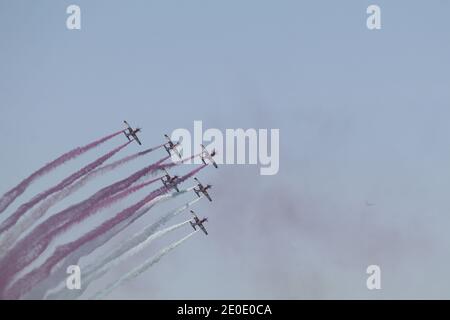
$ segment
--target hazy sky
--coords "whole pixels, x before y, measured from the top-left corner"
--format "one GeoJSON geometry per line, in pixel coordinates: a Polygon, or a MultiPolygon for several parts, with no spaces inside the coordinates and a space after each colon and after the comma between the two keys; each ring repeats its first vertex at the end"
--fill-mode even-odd
{"type": "MultiPolygon", "coordinates": [[[[109,298],[448,298],[450,294],[449,266],[450,186],[450,126],[450,27],[448,21],[449,1],[197,1],[0,1],[0,101],[1,195],[48,161],[73,148],[120,129],[124,119],[143,127],[141,138],[146,148],[158,144],[176,128],[193,129],[193,120],[202,120],[204,128],[280,128],[280,170],[276,176],[260,176],[257,165],[225,165],[216,170],[210,166],[198,175],[203,182],[213,184],[211,204],[203,200],[194,208],[200,216],[209,216],[209,236],[198,234],[138,278],[111,293],[109,298]],[[382,30],[371,31],[366,28],[366,9],[371,3],[381,6],[382,30]],[[81,30],[66,29],[66,7],[72,3],[81,6],[81,30]],[[373,263],[381,267],[382,290],[368,291],[366,268],[373,263]]],[[[64,166],[36,183],[8,209],[8,213],[39,191],[48,188],[78,168],[125,141],[122,136],[64,166]]],[[[129,174],[164,155],[163,149],[100,179],[52,209],[52,213],[85,198],[98,189],[129,174]]],[[[139,255],[116,268],[86,291],[88,296],[173,241],[192,231],[187,227],[162,239],[139,255]]],[[[155,217],[195,197],[194,193],[158,207],[107,245],[108,249],[153,221],[155,217]]],[[[73,236],[88,231],[103,218],[110,217],[146,194],[147,190],[88,220],[59,239],[61,243],[73,236]]],[[[133,144],[114,159],[143,149],[133,144]]],[[[173,171],[182,174],[193,167],[187,166],[173,171]]],[[[187,213],[176,221],[187,220],[187,213]]]]}

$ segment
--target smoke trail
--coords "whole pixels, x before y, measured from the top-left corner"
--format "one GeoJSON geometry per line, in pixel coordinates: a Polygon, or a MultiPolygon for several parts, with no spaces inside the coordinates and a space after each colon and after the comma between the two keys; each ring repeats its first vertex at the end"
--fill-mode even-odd
{"type": "MultiPolygon", "coordinates": [[[[161,217],[155,222],[149,226],[139,235],[135,235],[129,240],[123,243],[116,249],[102,259],[98,259],[99,262],[95,263],[83,268],[83,287],[79,290],[67,290],[64,282],[62,288],[56,293],[57,288],[50,291],[48,297],[50,299],[74,299],[80,296],[87,288],[91,281],[100,277],[104,273],[97,270],[101,269],[107,269],[103,267],[111,262],[111,261],[127,252],[153,234],[161,227],[170,220],[200,200],[202,198],[196,198],[191,201],[176,209],[170,211],[161,217]]],[[[139,210],[139,214],[142,215],[149,211],[153,207],[153,203],[139,210]]],[[[71,260],[71,264],[76,264],[79,262],[71,260]]],[[[190,188],[185,191],[190,191],[194,188],[190,188]]]]}
{"type": "Polygon", "coordinates": [[[3,290],[6,283],[12,275],[25,267],[36,256],[32,251],[40,249],[36,244],[40,239],[44,238],[52,231],[75,219],[97,203],[112,196],[117,193],[122,191],[127,188],[136,181],[142,177],[158,168],[162,163],[170,157],[166,156],[157,162],[138,171],[128,177],[102,189],[89,198],[62,211],[50,217],[40,224],[14,246],[12,250],[7,253],[0,261],[0,270],[2,270],[2,277],[0,277],[0,290],[3,290]],[[31,260],[27,256],[31,251],[31,260]]]}
{"type": "MultiPolygon", "coordinates": [[[[129,188],[111,197],[104,199],[90,207],[79,215],[52,230],[44,236],[42,236],[31,243],[29,243],[27,249],[29,253],[18,257],[14,266],[15,273],[16,272],[20,271],[35,259],[49,246],[51,242],[56,236],[65,231],[70,227],[98,211],[107,207],[137,191],[148,185],[160,180],[160,177],[129,188]]],[[[10,255],[8,260],[11,261],[11,257],[10,255]]]]}
{"type": "MultiPolygon", "coordinates": [[[[135,220],[132,215],[135,213],[147,203],[159,196],[167,193],[174,185],[167,186],[169,187],[164,186],[154,191],[132,206],[125,209],[96,228],[76,240],[57,247],[52,255],[40,266],[34,269],[12,284],[12,286],[6,291],[6,287],[11,276],[15,274],[17,267],[21,260],[20,250],[13,255],[14,262],[7,264],[3,264],[0,268],[3,277],[6,273],[5,279],[1,288],[3,298],[12,299],[16,299],[20,297],[38,283],[48,277],[54,267],[69,255],[90,242],[94,241],[103,236],[108,235],[108,231],[116,227],[120,229],[120,224],[125,221],[125,227],[135,220]]],[[[207,165],[202,165],[183,176],[178,179],[176,183],[181,183],[194,175],[207,165]]],[[[94,247],[89,250],[94,250],[94,247]]]]}
{"type": "Polygon", "coordinates": [[[85,175],[99,166],[118,152],[132,142],[130,141],[116,148],[74,173],[68,177],[62,180],[61,182],[47,190],[38,194],[29,201],[23,204],[10,216],[0,225],[0,234],[9,228],[17,222],[22,215],[35,205],[52,194],[57,192],[68,186],[81,177],[85,175]]]}
{"type": "MultiPolygon", "coordinates": [[[[175,217],[186,209],[193,205],[194,204],[198,201],[201,200],[201,197],[193,200],[176,209],[169,212],[164,215],[149,227],[148,226],[148,230],[149,234],[155,232],[161,227],[165,225],[168,221],[175,217]]],[[[151,208],[144,208],[141,210],[145,211],[144,213],[150,209],[151,208]]]]}
{"type": "MultiPolygon", "coordinates": [[[[191,220],[185,221],[156,232],[149,233],[147,229],[144,229],[140,234],[136,234],[126,243],[129,247],[126,251],[123,246],[119,249],[116,250],[104,260],[110,260],[107,262],[105,261],[83,268],[83,288],[78,290],[68,290],[64,287],[61,291],[69,295],[72,295],[72,299],[73,299],[81,295],[87,288],[91,282],[99,278],[109,270],[123,261],[131,258],[136,254],[150,245],[155,240],[170,232],[178,229],[190,222],[191,220]]],[[[56,299],[63,299],[66,298],[61,296],[56,299]]]]}
{"type": "Polygon", "coordinates": [[[0,240],[0,258],[3,257],[6,252],[24,232],[40,219],[53,205],[74,193],[89,182],[97,177],[107,173],[137,158],[160,148],[162,145],[148,149],[120,159],[110,164],[105,165],[90,172],[80,179],[44,201],[39,207],[34,210],[28,215],[22,216],[13,228],[11,228],[1,235],[0,240]]]}
{"type": "MultiPolygon", "coordinates": [[[[64,280],[67,276],[64,266],[73,265],[78,265],[81,258],[87,256],[95,250],[103,245],[116,235],[142,216],[157,204],[163,201],[166,201],[172,198],[177,197],[182,194],[191,191],[195,187],[193,187],[169,194],[162,195],[157,197],[141,209],[137,211],[130,217],[115,226],[93,241],[88,242],[70,254],[64,259],[64,263],[61,263],[52,269],[52,276],[43,281],[26,296],[32,299],[40,299],[45,296],[48,291],[53,292],[59,289],[59,284],[63,284],[65,290],[65,284],[64,280]]],[[[68,298],[74,299],[78,296],[75,292],[70,293],[66,293],[68,298]]],[[[152,224],[152,230],[156,231],[159,225],[152,224]]],[[[195,203],[197,201],[191,201],[191,204],[195,203]]],[[[182,207],[185,208],[186,204],[182,207]]]]}
{"type": "Polygon", "coordinates": [[[115,266],[121,262],[133,256],[151,244],[155,240],[159,238],[172,231],[176,230],[189,223],[191,221],[190,219],[185,221],[158,231],[154,233],[149,233],[144,230],[139,234],[132,238],[133,242],[136,242],[134,247],[131,248],[123,253],[119,255],[112,256],[111,261],[104,265],[99,266],[99,268],[96,272],[102,273],[108,269],[115,266]]]}
{"type": "Polygon", "coordinates": [[[121,130],[91,143],[82,147],[78,147],[64,154],[58,158],[47,164],[38,170],[33,173],[28,177],[21,182],[15,187],[9,191],[4,194],[0,200],[0,214],[19,196],[27,189],[32,182],[68,161],[77,157],[95,147],[124,132],[121,130]]]}
{"type": "Polygon", "coordinates": [[[192,232],[183,238],[173,243],[167,247],[158,252],[157,254],[150,258],[145,261],[139,266],[135,268],[120,278],[120,279],[109,285],[103,290],[96,293],[91,299],[101,299],[105,297],[115,289],[121,285],[135,278],[144,272],[149,268],[161,260],[161,258],[180,245],[188,239],[197,232],[200,230],[197,230],[192,232]]]}

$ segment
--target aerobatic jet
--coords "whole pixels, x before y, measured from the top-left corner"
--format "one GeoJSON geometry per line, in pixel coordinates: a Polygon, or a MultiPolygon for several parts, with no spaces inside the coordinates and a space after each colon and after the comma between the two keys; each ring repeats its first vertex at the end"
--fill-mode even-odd
{"type": "Polygon", "coordinates": [[[193,189],[197,196],[200,197],[200,193],[204,193],[203,194],[209,201],[213,201],[212,200],[210,196],[207,191],[209,189],[213,186],[209,184],[208,184],[205,186],[196,178],[193,179],[198,183],[196,188],[193,189]]]}
{"type": "Polygon", "coordinates": [[[124,124],[125,124],[127,128],[123,131],[127,139],[130,141],[130,136],[140,145],[142,145],[138,137],[137,138],[137,133],[141,131],[141,128],[132,129],[132,128],[128,123],[128,122],[124,120],[124,124]]]}
{"type": "Polygon", "coordinates": [[[165,186],[169,188],[173,187],[177,192],[180,192],[178,187],[177,184],[178,184],[177,181],[179,178],[177,175],[171,176],[170,175],[164,167],[163,171],[164,170],[166,174],[162,177],[161,176],[161,180],[165,186]]]}
{"type": "Polygon", "coordinates": [[[208,219],[207,218],[199,219],[198,217],[193,210],[190,210],[190,211],[193,216],[194,221],[190,221],[190,223],[194,230],[198,230],[196,228],[197,225],[205,234],[206,235],[208,235],[208,233],[203,225],[203,223],[208,221],[208,219]]]}
{"type": "Polygon", "coordinates": [[[216,154],[216,152],[214,148],[210,154],[206,149],[203,144],[201,144],[202,150],[202,152],[200,156],[203,163],[206,165],[205,159],[207,159],[213,164],[215,168],[219,168],[218,167],[216,163],[213,158],[216,154]]]}
{"type": "Polygon", "coordinates": [[[182,140],[181,137],[179,141],[175,143],[171,140],[167,134],[164,135],[168,141],[164,146],[165,150],[167,151],[170,156],[171,154],[170,150],[171,151],[173,151],[181,160],[181,155],[179,151],[175,148],[181,143],[182,140]]]}

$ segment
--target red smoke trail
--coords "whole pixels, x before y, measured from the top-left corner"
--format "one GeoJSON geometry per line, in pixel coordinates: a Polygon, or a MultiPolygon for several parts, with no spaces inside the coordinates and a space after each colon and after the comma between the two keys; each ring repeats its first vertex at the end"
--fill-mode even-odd
{"type": "MultiPolygon", "coordinates": [[[[52,270],[58,263],[77,250],[81,249],[86,245],[104,235],[123,222],[133,218],[133,214],[146,204],[159,196],[168,192],[170,188],[164,186],[152,192],[140,201],[133,205],[125,209],[112,218],[106,221],[96,228],[76,240],[57,247],[52,255],[40,266],[34,269],[15,282],[6,292],[3,287],[2,298],[7,299],[17,299],[30,290],[37,284],[49,276],[52,270]]],[[[202,165],[189,173],[179,178],[178,184],[193,176],[207,165],[202,165]]],[[[104,242],[105,242],[114,235],[109,236],[104,242]]],[[[115,235],[122,229],[117,229],[115,235]]]]}
{"type": "Polygon", "coordinates": [[[156,146],[136,153],[125,157],[114,162],[97,169],[97,170],[101,171],[102,170],[109,170],[110,167],[116,168],[117,167],[128,162],[147,154],[159,149],[164,145],[162,144],[157,146],[156,146]]]}
{"type": "Polygon", "coordinates": [[[93,148],[122,133],[124,131],[121,130],[91,143],[87,145],[82,147],[78,147],[64,154],[58,158],[51,162],[47,164],[32,174],[21,182],[15,187],[9,191],[4,194],[0,199],[0,214],[19,196],[23,193],[32,182],[68,161],[77,157],[93,148]]]}
{"type": "Polygon", "coordinates": [[[158,149],[163,145],[154,147],[145,150],[123,158],[109,164],[103,166],[92,171],[81,179],[76,182],[54,196],[50,198],[40,207],[37,210],[36,218],[40,218],[49,208],[59,201],[67,197],[87,184],[90,180],[95,178],[106,173],[116,169],[121,166],[129,162],[158,149]]]}
{"type": "MultiPolygon", "coordinates": [[[[15,272],[19,271],[39,256],[49,245],[54,238],[72,226],[80,222],[100,210],[108,207],[118,201],[143,188],[148,185],[160,180],[160,177],[147,182],[131,187],[115,195],[105,199],[88,208],[79,215],[75,216],[70,220],[62,224],[58,228],[51,230],[44,236],[42,234],[40,239],[34,239],[32,243],[28,243],[27,248],[30,252],[26,255],[16,259],[21,261],[14,266],[15,272]]],[[[24,253],[18,253],[21,255],[24,253]]],[[[4,275],[3,271],[1,275],[4,275]]]]}
{"type": "Polygon", "coordinates": [[[97,177],[113,170],[124,164],[137,158],[160,148],[163,145],[160,145],[125,157],[107,165],[105,165],[90,172],[74,183],[47,199],[37,208],[30,213],[24,216],[11,228],[0,237],[0,257],[3,257],[7,249],[11,247],[15,242],[19,238],[35,223],[48,211],[48,209],[63,199],[69,196],[87,184],[88,182],[97,177]]]}
{"type": "Polygon", "coordinates": [[[1,259],[0,264],[1,275],[0,280],[0,291],[10,277],[25,267],[33,259],[35,255],[27,255],[34,250],[40,251],[35,245],[40,239],[44,237],[52,231],[62,226],[69,221],[75,219],[97,203],[114,195],[126,189],[139,179],[149,173],[160,168],[162,166],[169,166],[173,164],[162,165],[161,163],[168,159],[168,155],[157,162],[142,169],[136,172],[130,176],[109,186],[102,189],[89,198],[81,202],[61,211],[46,219],[23,238],[1,259]]]}
{"type": "Polygon", "coordinates": [[[83,176],[87,174],[96,168],[101,165],[107,160],[113,156],[118,152],[132,142],[130,141],[114,149],[71,175],[63,180],[61,182],[47,190],[38,194],[29,201],[23,204],[10,216],[0,225],[0,234],[12,226],[18,221],[21,216],[35,205],[49,196],[61,190],[70,185],[78,179],[83,176]]]}
{"type": "Polygon", "coordinates": [[[51,277],[46,278],[44,281],[40,282],[38,286],[34,287],[30,293],[31,295],[31,299],[39,299],[45,295],[48,290],[60,284],[65,279],[67,275],[65,267],[69,265],[75,265],[79,263],[79,259],[88,255],[94,251],[95,249],[100,247],[131,224],[145,214],[159,202],[171,199],[170,197],[165,197],[161,195],[152,200],[145,206],[138,210],[129,217],[113,227],[99,237],[92,241],[86,243],[66,257],[64,263],[58,264],[58,266],[52,269],[51,277]]]}

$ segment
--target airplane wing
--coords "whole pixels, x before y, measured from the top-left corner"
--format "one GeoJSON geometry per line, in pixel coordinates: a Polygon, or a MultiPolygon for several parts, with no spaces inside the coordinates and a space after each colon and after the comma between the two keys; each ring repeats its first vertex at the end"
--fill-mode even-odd
{"type": "Polygon", "coordinates": [[[133,137],[136,142],[140,145],[142,145],[142,144],[136,134],[133,134],[133,137]]]}
{"type": "Polygon", "coordinates": [[[218,168],[218,166],[216,162],[212,159],[212,157],[208,160],[210,160],[215,168],[218,168]]]}
{"type": "Polygon", "coordinates": [[[136,137],[135,139],[138,144],[141,145],[142,145],[142,144],[139,139],[139,138],[136,137]]]}
{"type": "Polygon", "coordinates": [[[179,151],[178,151],[175,147],[171,149],[177,154],[177,155],[181,160],[182,157],[179,151]]]}
{"type": "Polygon", "coordinates": [[[205,226],[204,228],[203,224],[200,224],[199,226],[201,229],[205,234],[206,235],[208,235],[208,231],[207,233],[205,226]]]}
{"type": "Polygon", "coordinates": [[[124,123],[127,127],[127,129],[131,127],[130,126],[127,121],[124,120],[124,123]]]}
{"type": "Polygon", "coordinates": [[[212,202],[212,200],[210,196],[206,190],[202,192],[204,193],[204,194],[208,200],[212,202]]]}
{"type": "Polygon", "coordinates": [[[208,152],[203,144],[201,144],[202,150],[203,154],[204,152],[209,158],[209,152],[208,152]]]}
{"type": "Polygon", "coordinates": [[[164,136],[170,143],[171,141],[171,140],[167,134],[164,134],[164,136]]]}

